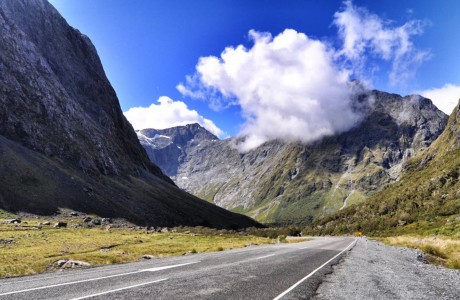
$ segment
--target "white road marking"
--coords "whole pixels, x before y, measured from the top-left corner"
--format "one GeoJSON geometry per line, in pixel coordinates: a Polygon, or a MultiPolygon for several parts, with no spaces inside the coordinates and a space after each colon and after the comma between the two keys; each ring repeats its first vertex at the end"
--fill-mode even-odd
{"type": "Polygon", "coordinates": [[[299,250],[302,250],[311,248],[311,246],[306,246],[308,247],[299,248],[299,250]]]}
{"type": "Polygon", "coordinates": [[[181,264],[173,265],[158,267],[147,269],[140,270],[139,272],[154,272],[163,270],[173,268],[179,267],[187,265],[195,264],[200,262],[201,261],[197,261],[193,262],[185,263],[181,264]]]}
{"type": "Polygon", "coordinates": [[[21,290],[3,293],[0,294],[0,296],[2,296],[21,293],[39,290],[56,287],[69,285],[87,282],[95,281],[104,279],[117,277],[135,274],[137,274],[141,272],[154,272],[167,269],[174,268],[186,265],[195,264],[201,262],[199,261],[195,261],[197,262],[192,262],[183,264],[173,265],[141,270],[130,272],[112,275],[100,277],[98,278],[94,278],[63,283],[51,285],[21,290]]]}
{"type": "MultiPolygon", "coordinates": [[[[68,270],[69,274],[56,274],[55,276],[41,277],[37,278],[18,281],[10,279],[10,281],[4,282],[0,282],[0,286],[8,284],[18,284],[22,283],[29,282],[44,280],[53,279],[71,276],[75,276],[84,275],[88,274],[101,272],[101,270],[97,268],[93,269],[84,269],[69,271],[68,270]],[[82,272],[77,272],[80,271],[82,272]]],[[[107,270],[107,272],[120,271],[124,269],[131,268],[129,267],[131,266],[127,265],[123,268],[111,268],[107,270]]]]}
{"type": "Polygon", "coordinates": [[[135,272],[131,272],[113,275],[96,278],[89,279],[76,281],[72,282],[63,283],[45,286],[27,289],[16,291],[9,292],[0,294],[0,296],[21,293],[38,290],[62,286],[69,285],[86,282],[95,281],[110,278],[128,275],[139,273],[141,271],[133,271],[135,272]]]}
{"type": "Polygon", "coordinates": [[[144,283],[130,286],[122,288],[112,290],[95,294],[89,295],[71,299],[72,300],[79,300],[86,299],[98,296],[105,295],[111,293],[134,288],[142,286],[160,282],[167,280],[169,278],[163,278],[165,279],[161,279],[144,283]]]}
{"type": "Polygon", "coordinates": [[[255,260],[263,259],[269,257],[273,256],[276,254],[272,254],[268,255],[255,258],[255,260]]]}
{"type": "Polygon", "coordinates": [[[328,264],[343,253],[344,252],[348,250],[353,244],[357,242],[357,239],[356,239],[351,243],[346,247],[346,248],[329,260],[319,267],[303,278],[289,288],[285,291],[273,299],[274,300],[278,300],[280,299],[287,294],[304,281],[313,275],[318,271],[328,264]]]}

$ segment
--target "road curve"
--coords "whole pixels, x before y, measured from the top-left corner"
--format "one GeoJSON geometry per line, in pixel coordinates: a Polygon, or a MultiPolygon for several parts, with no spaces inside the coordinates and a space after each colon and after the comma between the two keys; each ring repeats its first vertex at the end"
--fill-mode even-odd
{"type": "Polygon", "coordinates": [[[0,299],[162,299],[307,299],[313,295],[323,275],[331,263],[338,261],[342,253],[354,246],[354,238],[316,238],[315,240],[301,243],[257,246],[214,253],[204,253],[186,256],[161,259],[126,264],[106,266],[81,270],[76,270],[0,280],[0,299]]]}

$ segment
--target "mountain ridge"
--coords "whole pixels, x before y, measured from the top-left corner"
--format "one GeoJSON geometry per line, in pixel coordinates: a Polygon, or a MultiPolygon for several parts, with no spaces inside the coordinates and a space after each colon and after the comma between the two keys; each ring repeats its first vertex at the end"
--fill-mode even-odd
{"type": "MultiPolygon", "coordinates": [[[[385,185],[397,179],[406,160],[428,146],[441,133],[447,121],[447,116],[436,108],[429,99],[416,95],[402,97],[398,95],[372,90],[361,95],[359,109],[364,113],[362,122],[347,132],[333,136],[325,137],[321,140],[305,145],[298,143],[290,143],[277,140],[265,143],[256,149],[245,153],[238,153],[235,139],[208,141],[204,140],[195,145],[189,145],[183,159],[177,165],[177,174],[171,178],[182,188],[202,198],[231,210],[243,213],[264,222],[287,223],[308,223],[318,218],[322,218],[349,205],[362,201],[385,185]],[[367,102],[373,105],[361,105],[367,102]]],[[[147,144],[141,142],[149,152],[147,144]]]]}
{"type": "Polygon", "coordinates": [[[428,148],[409,160],[399,181],[389,185],[371,197],[364,203],[347,208],[340,212],[314,223],[307,231],[311,233],[322,234],[341,234],[359,230],[367,234],[384,235],[415,233],[420,234],[438,234],[450,236],[460,233],[460,99],[459,104],[455,107],[443,132],[428,148]]]}

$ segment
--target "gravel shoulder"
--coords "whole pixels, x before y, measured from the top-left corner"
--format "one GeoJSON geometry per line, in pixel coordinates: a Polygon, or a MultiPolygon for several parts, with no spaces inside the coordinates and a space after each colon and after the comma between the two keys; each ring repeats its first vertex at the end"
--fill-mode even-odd
{"type": "Polygon", "coordinates": [[[333,272],[327,275],[317,290],[314,300],[337,299],[456,299],[460,299],[460,270],[448,269],[423,263],[416,258],[421,254],[417,250],[399,247],[386,246],[380,242],[372,241],[366,243],[363,238],[358,240],[356,246],[343,257],[340,263],[333,267],[333,272]]]}

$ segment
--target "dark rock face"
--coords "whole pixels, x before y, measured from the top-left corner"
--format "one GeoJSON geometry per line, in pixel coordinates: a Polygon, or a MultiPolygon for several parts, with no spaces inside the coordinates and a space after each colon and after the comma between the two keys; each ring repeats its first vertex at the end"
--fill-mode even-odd
{"type": "Polygon", "coordinates": [[[0,91],[0,134],[48,156],[61,158],[90,174],[139,174],[139,167],[148,168],[158,176],[162,176],[161,172],[145,160],[145,156],[135,137],[131,126],[124,117],[114,91],[106,77],[96,51],[89,39],[78,31],[70,27],[62,17],[46,1],[29,0],[25,1],[1,1],[0,6],[1,41],[0,46],[0,68],[1,72],[0,91]]]}
{"type": "MultiPolygon", "coordinates": [[[[368,196],[383,188],[387,184],[398,179],[403,171],[403,166],[407,160],[427,147],[442,133],[447,121],[447,116],[436,108],[429,99],[418,96],[402,96],[376,91],[370,91],[357,98],[373,104],[369,106],[361,105],[361,109],[364,115],[362,122],[347,132],[306,145],[276,141],[269,142],[245,154],[240,154],[236,149],[234,139],[219,141],[205,139],[194,145],[189,144],[180,160],[170,155],[170,165],[177,166],[177,174],[172,178],[179,186],[200,197],[223,207],[247,214],[263,222],[294,223],[308,223],[314,219],[321,218],[352,204],[364,201],[368,196]]],[[[149,151],[156,153],[163,149],[154,149],[141,141],[144,147],[149,151]]]]}
{"type": "Polygon", "coordinates": [[[111,217],[125,217],[135,222],[166,226],[183,224],[228,227],[252,223],[247,219],[220,210],[176,188],[173,182],[155,165],[150,162],[132,127],[123,115],[115,93],[106,77],[95,48],[87,37],[69,25],[46,0],[0,0],[0,208],[12,210],[25,210],[38,213],[52,213],[59,207],[68,207],[76,210],[92,212],[111,217]]]}

